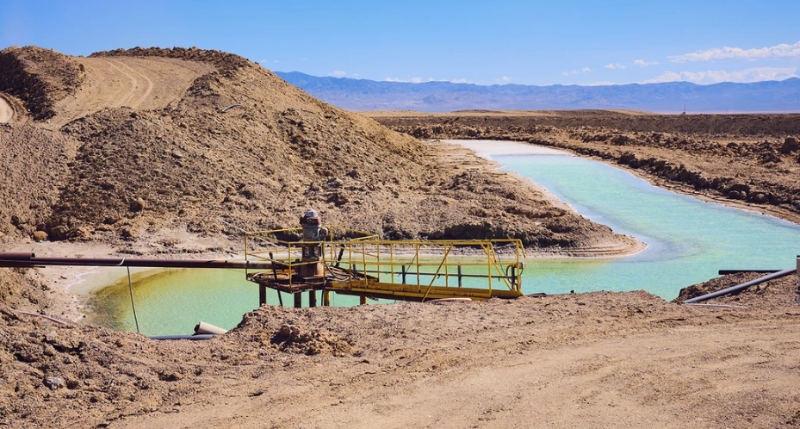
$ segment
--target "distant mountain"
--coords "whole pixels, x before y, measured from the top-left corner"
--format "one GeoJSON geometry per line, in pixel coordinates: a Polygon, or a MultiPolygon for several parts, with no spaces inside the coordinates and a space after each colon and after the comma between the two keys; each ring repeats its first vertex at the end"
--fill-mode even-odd
{"type": "Polygon", "coordinates": [[[768,81],[753,83],[722,83],[710,85],[700,85],[684,82],[595,86],[562,85],[536,86],[508,84],[487,86],[444,82],[411,83],[374,81],[370,80],[328,77],[317,77],[298,72],[274,72],[286,81],[333,105],[350,110],[413,110],[429,112],[439,112],[470,109],[515,110],[586,109],[628,109],[658,112],[679,112],[685,109],[690,113],[707,112],[800,112],[800,79],[794,78],[781,81],[768,81]]]}

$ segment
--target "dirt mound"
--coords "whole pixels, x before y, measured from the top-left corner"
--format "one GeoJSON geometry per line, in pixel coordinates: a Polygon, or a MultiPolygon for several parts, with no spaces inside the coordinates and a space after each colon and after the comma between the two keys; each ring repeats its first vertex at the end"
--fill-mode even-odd
{"type": "MultiPolygon", "coordinates": [[[[0,423],[14,427],[33,427],[37,425],[52,427],[67,427],[71,426],[92,427],[124,414],[156,411],[171,405],[193,391],[191,384],[179,381],[188,374],[195,375],[202,373],[202,368],[186,352],[167,358],[171,353],[170,344],[158,345],[139,335],[116,332],[103,328],[57,324],[40,318],[20,314],[4,306],[0,306],[0,325],[3,333],[0,337],[0,379],[6,388],[0,391],[0,423]],[[185,358],[180,363],[172,358],[185,358]]],[[[198,346],[194,352],[203,356],[202,347],[198,346]]]]}
{"type": "Polygon", "coordinates": [[[0,272],[0,305],[6,305],[18,309],[37,312],[45,310],[49,306],[51,302],[48,295],[49,288],[46,284],[35,278],[35,274],[28,270],[22,269],[3,268],[0,272]]]}
{"type": "Polygon", "coordinates": [[[47,222],[52,217],[52,206],[57,204],[60,192],[69,174],[69,163],[73,160],[78,143],[66,136],[44,130],[32,124],[0,127],[0,184],[0,198],[3,202],[0,206],[0,240],[4,236],[21,235],[31,237],[34,232],[48,230],[47,222]]]}
{"type": "MultiPolygon", "coordinates": [[[[736,293],[712,299],[705,303],[743,305],[761,307],[777,307],[791,305],[795,302],[798,289],[798,275],[792,275],[773,280],[757,285],[736,293]]],[[[731,287],[756,279],[765,275],[760,273],[738,273],[712,279],[706,282],[681,289],[679,295],[673,302],[683,302],[688,299],[714,292],[731,287]]]]}
{"type": "Polygon", "coordinates": [[[0,90],[20,98],[36,120],[43,120],[53,117],[56,113],[54,107],[56,102],[75,92],[83,80],[83,71],[79,64],[70,57],[57,52],[32,46],[26,47],[11,47],[0,51],[0,90]]]}
{"type": "MultiPolygon", "coordinates": [[[[326,223],[377,232],[391,238],[519,238],[531,246],[558,251],[609,246],[620,249],[631,247],[632,241],[565,210],[555,208],[538,193],[515,180],[479,165],[465,165],[462,159],[442,160],[441,148],[389,130],[369,119],[329,106],[290,85],[255,63],[231,54],[195,49],[135,49],[98,53],[87,59],[59,58],[59,64],[79,62],[85,77],[76,95],[58,105],[54,124],[70,121],[49,138],[69,148],[72,141],[77,151],[45,156],[43,166],[53,178],[45,184],[29,177],[30,185],[48,192],[60,187],[57,198],[48,193],[36,212],[13,206],[7,214],[19,220],[5,229],[29,234],[34,230],[45,230],[51,239],[75,238],[108,240],[133,239],[167,226],[205,234],[240,231],[223,226],[227,223],[247,230],[294,227],[298,214],[308,207],[318,207],[326,223]],[[108,97],[100,97],[93,86],[126,81],[117,73],[125,71],[133,80],[108,92],[108,97]],[[165,78],[183,72],[181,79],[165,78]],[[39,214],[52,213],[45,221],[39,214]]],[[[23,131],[14,128],[7,137],[21,144],[23,131]]],[[[18,162],[9,169],[17,173],[34,162],[28,157],[28,164],[18,162]]],[[[75,82],[62,79],[62,91],[74,88],[75,82]]]]}
{"type": "Polygon", "coordinates": [[[182,48],[178,47],[172,48],[143,48],[137,47],[130,49],[120,49],[109,51],[102,51],[94,53],[89,57],[148,57],[171,58],[190,61],[206,63],[214,66],[224,77],[233,77],[235,72],[240,69],[253,64],[244,58],[237,55],[215,50],[206,50],[195,48],[182,48]]]}

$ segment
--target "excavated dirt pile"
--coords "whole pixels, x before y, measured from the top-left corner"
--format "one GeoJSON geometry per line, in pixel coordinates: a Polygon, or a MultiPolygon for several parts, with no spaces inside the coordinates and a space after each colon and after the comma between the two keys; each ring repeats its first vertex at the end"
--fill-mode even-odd
{"type": "MultiPolygon", "coordinates": [[[[694,307],[668,303],[645,292],[612,293],[604,292],[444,305],[409,303],[341,308],[302,309],[263,307],[246,315],[239,327],[210,341],[151,341],[139,335],[86,326],[63,325],[0,307],[0,424],[16,427],[294,427],[298,425],[368,427],[372,424],[418,426],[422,419],[434,420],[436,426],[521,426],[536,416],[548,426],[591,420],[591,427],[606,427],[623,418],[633,426],[700,427],[790,427],[800,414],[796,401],[797,307],[792,305],[796,276],[739,295],[734,308],[694,307]],[[421,404],[427,404],[424,416],[418,415],[421,404]]],[[[700,289],[729,285],[742,279],[731,276],[696,286],[700,289]]]]}
{"type": "MultiPolygon", "coordinates": [[[[26,176],[27,188],[14,198],[19,207],[9,208],[0,222],[0,232],[29,234],[42,230],[50,239],[129,240],[170,227],[201,234],[240,233],[227,223],[246,230],[295,227],[299,215],[307,207],[319,208],[326,223],[380,233],[389,238],[521,238],[528,246],[557,251],[606,246],[629,247],[633,241],[549,203],[542,195],[519,182],[485,168],[441,161],[436,146],[391,131],[369,119],[327,105],[288,84],[255,63],[231,54],[195,49],[133,49],[98,53],[84,59],[56,55],[58,69],[80,71],[73,80],[63,77],[69,73],[47,75],[49,57],[36,48],[10,48],[2,52],[5,58],[16,59],[27,75],[49,83],[41,90],[50,100],[84,82],[103,82],[98,73],[115,70],[151,86],[156,79],[146,77],[160,61],[172,61],[171,66],[200,62],[214,69],[193,80],[184,93],[162,108],[148,109],[125,107],[147,105],[146,97],[157,97],[160,88],[146,91],[135,104],[127,95],[103,109],[96,109],[45,136],[30,136],[38,124],[18,125],[0,135],[1,150],[16,145],[55,148],[38,158],[19,155],[6,160],[8,176],[23,176],[31,164],[47,172],[42,179],[26,176]],[[105,61],[109,64],[101,68],[94,61],[105,61]],[[148,69],[135,69],[149,60],[148,69]]],[[[17,93],[29,106],[40,102],[39,110],[48,108],[39,96],[21,96],[16,85],[6,84],[0,90],[17,93]]],[[[56,111],[53,122],[65,122],[56,111]]],[[[82,98],[88,89],[80,87],[82,98]]]]}

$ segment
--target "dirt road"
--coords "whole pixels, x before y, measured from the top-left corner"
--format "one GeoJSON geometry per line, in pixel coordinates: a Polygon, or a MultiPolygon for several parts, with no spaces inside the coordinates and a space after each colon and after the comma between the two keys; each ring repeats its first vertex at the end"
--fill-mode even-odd
{"type": "Polygon", "coordinates": [[[0,95],[0,123],[8,123],[13,117],[14,112],[12,108],[4,98],[0,95]]]}
{"type": "Polygon", "coordinates": [[[50,121],[49,128],[56,129],[73,120],[106,108],[129,107],[135,109],[159,109],[180,98],[196,78],[211,71],[213,67],[203,63],[164,58],[75,58],[83,66],[86,74],[86,80],[76,94],[65,98],[56,104],[57,116],[50,121]]]}
{"type": "MultiPolygon", "coordinates": [[[[639,304],[647,316],[625,320],[591,302],[597,295],[481,306],[480,311],[421,308],[398,320],[382,312],[394,313],[396,309],[385,307],[354,313],[365,341],[370,329],[392,319],[394,336],[379,332],[361,357],[331,359],[308,357],[283,360],[282,368],[252,373],[240,366],[238,380],[216,378],[215,385],[197,384],[201,392],[175,406],[172,411],[118,420],[108,427],[144,428],[157,427],[215,428],[232,426],[246,428],[281,427],[565,427],[778,427],[792,419],[799,378],[794,357],[800,350],[800,327],[789,318],[762,320],[739,310],[691,309],[686,307],[639,304]],[[560,316],[544,321],[540,315],[551,308],[560,316]],[[420,322],[435,322],[435,327],[420,322]]],[[[617,305],[634,296],[613,296],[617,305]]],[[[252,351],[240,349],[243,356],[252,351]]]]}

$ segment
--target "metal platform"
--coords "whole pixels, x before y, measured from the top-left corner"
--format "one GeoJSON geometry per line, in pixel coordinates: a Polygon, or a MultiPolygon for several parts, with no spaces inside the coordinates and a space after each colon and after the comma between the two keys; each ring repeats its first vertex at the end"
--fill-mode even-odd
{"type": "Polygon", "coordinates": [[[524,248],[520,240],[512,239],[488,240],[384,240],[369,234],[330,226],[320,241],[291,240],[284,237],[299,237],[303,228],[250,232],[245,235],[246,261],[272,264],[270,270],[247,270],[246,278],[260,286],[260,305],[266,304],[266,289],[295,295],[295,305],[299,306],[299,294],[309,291],[309,305],[316,306],[316,291],[322,291],[322,305],[330,305],[330,293],[359,296],[363,304],[367,298],[415,301],[423,302],[428,300],[448,298],[469,298],[473,300],[483,300],[493,298],[515,298],[522,295],[522,279],[524,248]]]}

